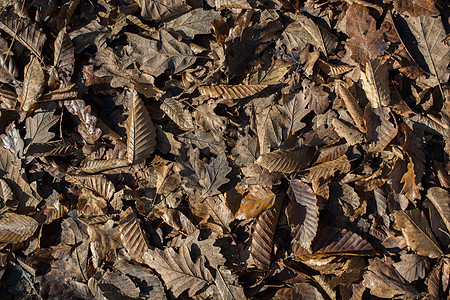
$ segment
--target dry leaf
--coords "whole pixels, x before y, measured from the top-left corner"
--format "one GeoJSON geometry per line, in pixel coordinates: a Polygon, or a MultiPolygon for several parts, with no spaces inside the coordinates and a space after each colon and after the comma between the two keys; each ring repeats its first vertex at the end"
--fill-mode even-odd
{"type": "Polygon", "coordinates": [[[404,211],[394,211],[395,224],[402,232],[410,249],[417,252],[417,254],[434,258],[441,257],[443,253],[434,237],[423,212],[416,209],[412,210],[404,211]]]}
{"type": "Polygon", "coordinates": [[[286,150],[277,150],[273,152],[262,154],[256,161],[257,164],[265,168],[270,172],[277,172],[290,173],[297,172],[305,168],[309,164],[313,157],[313,149],[309,147],[303,147],[298,149],[286,150]]]}
{"type": "Polygon", "coordinates": [[[138,95],[136,91],[133,92],[131,107],[129,116],[127,120],[127,159],[130,164],[138,164],[144,161],[147,157],[153,153],[156,145],[156,130],[146,108],[144,103],[138,95]]]}
{"type": "Polygon", "coordinates": [[[24,215],[20,215],[13,213],[6,212],[0,216],[0,243],[7,243],[5,244],[14,243],[19,243],[26,240],[31,237],[34,233],[38,226],[37,221],[30,217],[24,215]]]}
{"type": "Polygon", "coordinates": [[[140,222],[132,208],[129,208],[121,214],[121,216],[119,225],[120,235],[125,248],[129,254],[132,258],[139,262],[145,261],[145,254],[150,248],[147,240],[145,236],[144,232],[141,227],[140,222]]]}
{"type": "Polygon", "coordinates": [[[25,72],[22,93],[18,96],[18,100],[21,104],[21,109],[27,112],[32,109],[37,100],[42,93],[44,88],[44,73],[42,69],[39,61],[36,57],[32,56],[31,60],[25,68],[25,72]]]}
{"type": "Polygon", "coordinates": [[[245,98],[256,95],[258,93],[267,88],[267,85],[261,84],[256,85],[234,85],[230,86],[224,85],[206,86],[202,86],[198,87],[200,94],[214,98],[220,98],[228,100],[236,100],[245,98]]]}

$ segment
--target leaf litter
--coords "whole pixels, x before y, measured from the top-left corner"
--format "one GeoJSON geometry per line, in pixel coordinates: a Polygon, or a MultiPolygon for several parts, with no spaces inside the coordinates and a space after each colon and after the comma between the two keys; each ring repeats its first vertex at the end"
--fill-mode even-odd
{"type": "Polygon", "coordinates": [[[0,4],[0,287],[3,299],[380,299],[444,299],[449,297],[450,245],[450,123],[449,76],[450,50],[444,0],[349,1],[281,1],[213,0],[197,1],[171,0],[33,2],[14,0],[0,4]]]}

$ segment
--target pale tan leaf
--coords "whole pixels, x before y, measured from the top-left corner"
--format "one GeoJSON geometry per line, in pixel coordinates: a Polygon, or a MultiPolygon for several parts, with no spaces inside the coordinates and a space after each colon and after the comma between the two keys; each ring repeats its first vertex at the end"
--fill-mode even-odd
{"type": "Polygon", "coordinates": [[[427,285],[427,290],[428,294],[431,299],[436,300],[440,299],[441,293],[441,280],[443,264],[442,261],[435,265],[428,275],[428,276],[425,281],[426,287],[427,285]]]}
{"type": "Polygon", "coordinates": [[[265,85],[276,85],[280,83],[282,79],[289,70],[291,66],[289,63],[281,59],[277,59],[272,62],[271,66],[266,69],[258,70],[258,72],[250,75],[249,83],[252,85],[256,85],[260,84],[265,85]]]}
{"type": "Polygon", "coordinates": [[[277,106],[280,112],[285,120],[285,136],[289,137],[294,134],[305,126],[306,124],[302,123],[301,120],[304,117],[310,112],[310,109],[305,109],[309,102],[307,97],[304,97],[306,93],[302,92],[298,92],[284,101],[283,106],[277,106]]]}
{"type": "Polygon", "coordinates": [[[14,243],[18,243],[26,240],[33,235],[38,226],[38,224],[36,220],[30,217],[24,215],[20,215],[13,213],[6,212],[0,216],[0,243],[7,243],[5,244],[14,243]]]}
{"type": "Polygon", "coordinates": [[[27,118],[25,122],[26,132],[24,139],[25,145],[27,147],[34,143],[43,143],[47,142],[53,138],[56,135],[48,130],[59,120],[59,117],[53,114],[53,112],[41,109],[37,109],[32,117],[27,118]]]}
{"type": "Polygon", "coordinates": [[[138,3],[141,8],[141,15],[143,19],[147,20],[151,20],[157,22],[167,19],[171,17],[182,13],[188,11],[190,7],[186,3],[186,1],[182,0],[157,0],[159,1],[151,0],[137,0],[134,2],[138,3]]]}
{"type": "Polygon", "coordinates": [[[338,171],[344,173],[349,172],[351,167],[350,162],[345,154],[340,157],[332,161],[325,162],[307,169],[309,173],[306,179],[309,182],[316,180],[320,178],[326,179],[334,175],[338,171]]]}
{"type": "Polygon", "coordinates": [[[419,279],[420,278],[424,278],[426,274],[426,271],[429,267],[429,263],[427,258],[414,254],[402,254],[401,257],[401,261],[393,264],[393,266],[401,276],[407,280],[410,283],[419,279]]]}
{"type": "Polygon", "coordinates": [[[17,96],[16,92],[12,90],[5,85],[3,85],[0,89],[0,100],[7,108],[11,110],[15,109],[17,101],[17,96]]]}
{"type": "Polygon", "coordinates": [[[156,128],[155,128],[144,103],[138,95],[136,91],[133,91],[132,101],[129,116],[126,123],[127,133],[127,159],[130,164],[138,164],[142,162],[150,155],[154,152],[156,144],[156,128]]]}
{"type": "Polygon", "coordinates": [[[202,86],[198,87],[200,94],[214,98],[220,98],[228,100],[237,100],[249,97],[257,94],[269,86],[265,84],[259,84],[257,85],[222,85],[202,86]]]}
{"type": "Polygon", "coordinates": [[[202,197],[214,196],[215,195],[220,194],[219,187],[226,183],[230,180],[225,176],[232,170],[228,165],[227,157],[222,154],[216,158],[212,158],[210,163],[206,165],[205,164],[200,173],[199,183],[203,188],[202,193],[202,197]]]}
{"type": "Polygon", "coordinates": [[[354,69],[354,66],[346,65],[338,65],[334,64],[324,61],[320,58],[317,62],[317,63],[320,68],[326,75],[331,76],[336,76],[341,75],[350,71],[354,69]]]}
{"type": "Polygon", "coordinates": [[[168,21],[163,24],[163,27],[172,29],[183,34],[184,38],[191,39],[196,35],[201,34],[209,34],[212,28],[211,24],[212,22],[221,18],[220,14],[214,10],[205,10],[202,8],[197,8],[168,21]]]}
{"type": "Polygon", "coordinates": [[[273,246],[275,231],[278,222],[278,218],[281,210],[282,199],[280,198],[275,201],[275,204],[269,209],[260,214],[253,225],[252,238],[250,249],[250,253],[257,268],[264,271],[268,271],[270,266],[271,260],[271,255],[273,246]]]}
{"type": "Polygon", "coordinates": [[[394,116],[391,111],[388,107],[372,108],[367,104],[365,111],[365,121],[367,132],[367,139],[373,143],[370,146],[369,151],[382,151],[397,135],[398,131],[398,127],[394,116]]]}
{"type": "Polygon", "coordinates": [[[332,124],[335,132],[337,133],[339,137],[344,138],[345,138],[346,142],[351,146],[359,144],[363,142],[364,140],[364,136],[360,131],[349,126],[337,118],[336,118],[332,120],[332,124]]]}
{"type": "Polygon", "coordinates": [[[194,129],[192,117],[188,110],[184,106],[181,102],[173,98],[169,98],[164,100],[160,107],[167,115],[173,121],[183,130],[190,130],[194,129]]]}
{"type": "Polygon", "coordinates": [[[310,186],[302,182],[298,179],[292,179],[290,183],[288,194],[291,199],[290,203],[286,209],[286,213],[289,224],[292,229],[292,234],[295,242],[300,244],[304,248],[309,250],[312,242],[317,233],[319,217],[319,208],[317,204],[317,198],[310,186]]]}
{"type": "Polygon", "coordinates": [[[118,168],[125,167],[129,165],[128,159],[124,158],[116,158],[118,159],[98,160],[90,160],[84,161],[80,164],[80,168],[83,172],[92,174],[93,173],[97,173],[108,170],[118,168]]]}
{"type": "Polygon", "coordinates": [[[443,253],[434,237],[424,213],[415,208],[414,210],[402,211],[394,211],[395,224],[402,232],[410,249],[417,252],[417,254],[430,257],[431,258],[437,258],[443,255],[443,253]]]}
{"type": "Polygon", "coordinates": [[[106,200],[111,200],[115,192],[115,187],[107,178],[102,175],[71,175],[69,174],[64,178],[68,181],[91,190],[106,200]]]}
{"type": "Polygon", "coordinates": [[[290,173],[297,172],[305,168],[311,161],[313,157],[314,153],[313,149],[310,147],[301,147],[301,148],[289,150],[278,150],[268,153],[262,154],[256,161],[257,164],[265,168],[270,172],[277,172],[290,173]]]}
{"type": "Polygon", "coordinates": [[[385,62],[382,58],[377,58],[367,62],[365,72],[361,72],[362,85],[367,97],[370,102],[371,106],[375,109],[383,106],[387,106],[391,103],[387,64],[385,62]]]}
{"type": "Polygon", "coordinates": [[[352,118],[354,122],[354,123],[359,130],[364,133],[366,130],[364,124],[364,118],[362,110],[357,100],[350,92],[342,83],[338,83],[336,87],[337,92],[339,96],[343,101],[347,110],[352,118]]]}
{"type": "Polygon", "coordinates": [[[104,198],[95,194],[90,190],[86,188],[83,188],[78,198],[77,207],[78,214],[83,217],[90,218],[101,216],[105,215],[107,211],[107,206],[108,204],[104,198]]]}
{"type": "Polygon", "coordinates": [[[337,37],[324,28],[315,23],[314,21],[302,14],[291,14],[290,16],[296,21],[288,25],[282,34],[279,43],[286,45],[288,53],[289,52],[294,49],[301,50],[309,43],[313,45],[318,49],[322,50],[325,55],[328,55],[333,52],[337,45],[337,37]]]}
{"type": "Polygon", "coordinates": [[[41,96],[38,100],[38,102],[58,101],[63,100],[76,100],[78,97],[78,92],[77,88],[75,84],[72,84],[65,87],[55,90],[49,92],[41,96]]]}
{"type": "Polygon", "coordinates": [[[256,124],[258,140],[260,147],[260,154],[270,152],[271,148],[278,148],[281,143],[283,134],[284,118],[280,112],[274,104],[256,113],[256,124]]]}
{"type": "Polygon", "coordinates": [[[419,188],[416,184],[416,175],[414,170],[414,166],[412,162],[409,162],[407,166],[407,171],[403,176],[400,181],[400,183],[404,183],[403,187],[402,188],[401,193],[405,195],[409,200],[413,201],[416,199],[420,199],[420,192],[419,188]]]}
{"type": "Polygon", "coordinates": [[[13,191],[17,201],[19,202],[19,208],[23,208],[27,207],[27,209],[34,207],[39,204],[40,201],[34,197],[33,192],[27,180],[22,167],[22,163],[20,159],[8,150],[0,146],[0,176],[6,181],[13,191]]]}
{"type": "Polygon", "coordinates": [[[138,299],[140,294],[140,289],[136,286],[130,278],[119,271],[112,272],[108,270],[103,276],[100,281],[101,285],[106,285],[104,284],[112,285],[117,288],[121,295],[128,297],[132,299],[138,299]]]}
{"type": "Polygon", "coordinates": [[[42,49],[44,44],[46,40],[46,36],[34,23],[30,23],[29,19],[24,19],[13,16],[4,15],[0,17],[0,28],[13,37],[32,52],[35,56],[41,59],[42,49]]]}
{"type": "Polygon", "coordinates": [[[52,222],[57,219],[59,219],[63,217],[67,214],[69,210],[67,206],[61,203],[61,200],[64,198],[55,191],[53,193],[46,199],[46,203],[37,214],[34,218],[41,224],[48,224],[52,222]]]}
{"type": "Polygon", "coordinates": [[[372,295],[382,298],[393,298],[397,296],[401,296],[409,298],[417,297],[419,293],[403,278],[401,276],[390,264],[383,261],[377,258],[370,262],[368,269],[364,275],[363,285],[370,289],[372,295]]]}
{"type": "Polygon", "coordinates": [[[244,300],[248,298],[245,296],[243,288],[239,285],[237,276],[233,275],[231,271],[224,266],[220,266],[216,269],[216,273],[215,284],[217,289],[219,293],[216,297],[216,299],[231,300],[244,300]]]}
{"type": "Polygon", "coordinates": [[[450,193],[445,190],[439,187],[433,187],[428,190],[427,194],[427,198],[431,201],[438,212],[447,228],[447,232],[450,232],[450,193]]]}
{"type": "Polygon", "coordinates": [[[11,189],[7,183],[2,179],[0,179],[0,192],[1,208],[3,209],[4,206],[9,202],[14,200],[14,195],[11,189]]]}
{"type": "Polygon", "coordinates": [[[127,49],[131,58],[140,65],[140,70],[148,74],[155,76],[159,76],[167,70],[169,70],[173,73],[177,73],[182,71],[191,65],[196,61],[196,57],[190,47],[186,44],[177,40],[168,31],[161,29],[158,34],[157,39],[150,39],[131,33],[127,33],[128,42],[130,44],[127,49]]]}
{"type": "Polygon", "coordinates": [[[44,73],[41,67],[39,60],[34,56],[32,56],[30,61],[25,68],[25,72],[24,77],[22,93],[18,96],[18,100],[21,104],[21,109],[27,112],[32,108],[43,91],[45,82],[44,77],[44,73]]]}
{"type": "Polygon", "coordinates": [[[209,270],[205,265],[205,257],[203,256],[198,257],[195,263],[192,259],[189,248],[183,244],[179,249],[179,253],[176,253],[173,248],[167,248],[163,251],[156,249],[154,251],[148,250],[143,256],[145,263],[156,270],[161,276],[167,287],[171,290],[175,297],[177,297],[186,290],[188,290],[188,296],[190,297],[194,296],[197,292],[214,281],[214,279],[209,270]]]}
{"type": "Polygon", "coordinates": [[[446,34],[444,26],[440,17],[435,18],[426,16],[421,16],[417,17],[405,17],[406,23],[413,36],[407,35],[409,34],[400,35],[409,51],[416,62],[424,71],[432,76],[434,85],[439,85],[443,98],[446,98],[441,85],[446,83],[448,81],[450,73],[447,68],[450,61],[450,49],[444,42],[446,34]]]}
{"type": "Polygon", "coordinates": [[[252,9],[252,7],[248,1],[246,0],[214,0],[215,6],[218,9],[222,9],[226,8],[233,9],[252,9]]]}
{"type": "Polygon", "coordinates": [[[135,213],[131,207],[130,207],[122,213],[120,219],[119,227],[121,238],[125,248],[131,257],[138,262],[142,263],[146,252],[149,251],[149,244],[141,227],[140,222],[135,213]]]}

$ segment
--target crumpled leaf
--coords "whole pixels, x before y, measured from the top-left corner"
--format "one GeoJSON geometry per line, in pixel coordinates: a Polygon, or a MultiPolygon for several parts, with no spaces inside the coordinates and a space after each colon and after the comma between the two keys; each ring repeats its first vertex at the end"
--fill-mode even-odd
{"type": "Polygon", "coordinates": [[[423,212],[422,212],[417,209],[402,211],[394,211],[395,224],[402,232],[406,240],[408,247],[420,255],[427,256],[431,258],[436,258],[442,256],[443,253],[431,230],[423,212]]]}
{"type": "Polygon", "coordinates": [[[218,231],[222,233],[231,232],[230,223],[234,220],[234,216],[231,211],[226,204],[226,200],[222,194],[219,195],[203,198],[194,199],[193,201],[190,201],[190,206],[192,210],[192,213],[206,221],[201,224],[204,225],[214,231],[218,231]],[[219,229],[212,225],[217,225],[220,229],[219,229]]]}
{"type": "Polygon", "coordinates": [[[21,215],[14,213],[6,212],[0,216],[0,243],[7,243],[5,244],[14,243],[19,243],[26,240],[33,235],[38,226],[38,224],[36,220],[32,218],[25,215],[21,215]]]}
{"type": "Polygon", "coordinates": [[[127,159],[130,164],[138,164],[142,162],[150,155],[154,152],[156,144],[156,128],[155,128],[144,103],[138,95],[136,91],[133,91],[132,100],[129,117],[128,117],[126,125],[127,131],[127,159]]]}
{"type": "Polygon", "coordinates": [[[55,49],[53,66],[60,72],[64,75],[64,80],[69,81],[72,75],[75,63],[74,51],[74,47],[66,31],[66,28],[65,28],[59,32],[57,37],[55,41],[55,49]]]}
{"type": "Polygon", "coordinates": [[[179,249],[178,253],[172,248],[167,248],[163,251],[158,249],[147,251],[143,257],[145,263],[156,270],[161,276],[167,287],[171,290],[175,297],[177,297],[186,290],[188,290],[188,296],[191,297],[195,295],[199,290],[212,283],[214,279],[210,271],[205,265],[205,257],[201,256],[194,262],[190,254],[190,250],[187,246],[183,245],[179,249]]]}
{"type": "Polygon", "coordinates": [[[411,16],[415,17],[422,16],[431,16],[431,17],[439,15],[439,11],[435,6],[433,1],[423,0],[394,0],[394,6],[395,10],[399,12],[408,12],[411,16]]]}
{"type": "Polygon", "coordinates": [[[133,33],[127,33],[127,38],[129,43],[128,50],[131,58],[140,65],[140,69],[145,73],[155,76],[159,76],[167,70],[169,70],[174,73],[182,71],[191,65],[196,61],[196,57],[188,45],[175,39],[167,30],[160,30],[156,39],[149,39],[133,33]]]}
{"type": "Polygon", "coordinates": [[[370,146],[369,151],[376,151],[380,152],[394,139],[398,132],[398,127],[395,118],[392,113],[388,107],[372,108],[370,106],[366,106],[365,113],[365,122],[367,130],[367,139],[373,143],[370,146]]]}
{"type": "Polygon", "coordinates": [[[417,297],[419,293],[403,278],[401,276],[391,265],[378,258],[374,258],[370,263],[368,269],[364,275],[363,285],[370,289],[371,294],[381,298],[392,298],[396,296],[402,296],[412,298],[417,297]]]}
{"type": "Polygon", "coordinates": [[[309,250],[312,242],[317,233],[319,217],[319,208],[317,204],[317,197],[309,186],[298,179],[294,179],[289,182],[290,184],[288,194],[291,199],[290,203],[286,209],[286,213],[289,224],[292,229],[292,234],[296,243],[298,243],[304,248],[309,250]]]}

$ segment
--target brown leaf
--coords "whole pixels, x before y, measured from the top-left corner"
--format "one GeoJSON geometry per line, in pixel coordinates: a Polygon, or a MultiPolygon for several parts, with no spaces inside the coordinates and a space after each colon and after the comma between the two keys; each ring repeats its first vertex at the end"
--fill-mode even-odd
{"type": "Polygon", "coordinates": [[[130,207],[122,213],[120,219],[119,227],[120,233],[121,238],[125,248],[131,257],[138,262],[142,263],[145,259],[144,256],[150,248],[148,242],[142,229],[140,224],[140,220],[137,218],[135,213],[131,207],[130,207]]]}
{"type": "Polygon", "coordinates": [[[394,0],[394,7],[397,12],[405,12],[409,13],[412,17],[425,16],[435,16],[439,15],[439,10],[434,6],[434,1],[424,0],[394,0]]]}
{"type": "Polygon", "coordinates": [[[298,131],[303,128],[306,124],[302,123],[300,120],[308,114],[310,110],[306,109],[308,102],[309,98],[305,97],[310,94],[299,92],[290,97],[284,100],[283,106],[278,106],[278,109],[285,120],[285,136],[289,137],[293,135],[298,131]]]}
{"type": "Polygon", "coordinates": [[[367,132],[367,136],[368,140],[372,142],[369,149],[371,151],[376,151],[380,152],[396,137],[398,132],[398,128],[394,117],[391,112],[389,108],[385,107],[375,108],[371,108],[370,106],[366,106],[365,113],[365,117],[367,132]]]}
{"type": "Polygon", "coordinates": [[[338,83],[336,87],[337,92],[339,96],[343,101],[347,110],[352,118],[354,122],[354,123],[359,130],[364,133],[367,130],[365,130],[363,113],[361,108],[357,100],[350,92],[342,83],[338,83]]]}
{"type": "Polygon", "coordinates": [[[47,110],[39,109],[34,112],[34,116],[30,117],[25,120],[26,133],[24,139],[26,147],[28,147],[32,144],[37,143],[43,143],[47,142],[53,138],[56,135],[48,130],[54,125],[55,125],[59,118],[58,116],[53,115],[53,112],[47,110]]]}
{"type": "Polygon", "coordinates": [[[363,285],[370,289],[371,294],[383,298],[392,298],[396,296],[403,296],[409,298],[413,298],[418,296],[418,292],[410,285],[401,276],[390,264],[383,261],[378,258],[374,258],[370,263],[368,269],[364,275],[363,285]]]}
{"type": "Polygon", "coordinates": [[[189,10],[189,5],[187,5],[185,1],[181,0],[164,0],[160,1],[150,0],[137,0],[137,2],[141,8],[141,15],[143,19],[150,20],[157,22],[164,20],[176,15],[180,14],[189,10]]]}
{"type": "Polygon", "coordinates": [[[318,49],[322,50],[325,55],[328,55],[333,52],[337,45],[337,38],[333,34],[323,27],[317,24],[312,20],[304,15],[298,14],[291,14],[290,16],[296,21],[288,25],[283,32],[279,41],[281,44],[285,44],[288,52],[294,49],[301,50],[309,43],[313,45],[318,49]]]}
{"type": "Polygon", "coordinates": [[[126,123],[127,133],[127,159],[130,164],[138,164],[142,162],[150,155],[154,152],[156,144],[156,130],[146,108],[144,103],[138,95],[136,91],[133,91],[132,101],[129,116],[126,123]]]}
{"type": "Polygon", "coordinates": [[[272,105],[256,113],[256,124],[257,130],[258,140],[260,147],[260,153],[262,154],[270,152],[271,148],[278,148],[281,142],[282,138],[282,132],[283,126],[285,121],[283,116],[279,110],[276,106],[272,105]]]}
{"type": "Polygon", "coordinates": [[[256,220],[253,226],[251,247],[250,250],[251,256],[257,268],[264,271],[268,271],[270,266],[271,260],[271,255],[273,246],[275,231],[277,225],[278,219],[281,209],[282,199],[278,198],[275,202],[273,206],[269,209],[260,214],[256,220]]]}
{"type": "Polygon", "coordinates": [[[346,44],[352,52],[352,57],[363,66],[369,59],[373,59],[379,56],[383,55],[384,51],[388,49],[388,44],[384,42],[383,32],[376,29],[376,21],[369,13],[369,8],[361,6],[357,4],[352,4],[348,8],[340,25],[343,30],[349,37],[349,38],[346,44]]]}
{"type": "Polygon", "coordinates": [[[72,175],[68,174],[65,179],[70,182],[86,188],[91,190],[106,200],[111,200],[115,192],[115,187],[107,178],[102,175],[72,175]]]}
{"type": "Polygon", "coordinates": [[[220,98],[228,100],[237,100],[245,98],[256,95],[268,86],[264,84],[259,84],[257,85],[222,85],[206,86],[202,86],[198,87],[200,94],[214,98],[220,98]]]}
{"type": "Polygon", "coordinates": [[[417,209],[404,211],[394,211],[395,224],[402,232],[410,249],[417,252],[417,254],[434,258],[441,257],[443,253],[434,237],[423,212],[422,212],[417,209]]]}
{"type": "Polygon", "coordinates": [[[46,36],[34,23],[30,23],[29,19],[24,19],[4,14],[0,18],[0,28],[13,37],[24,46],[34,54],[37,58],[41,59],[42,49],[44,44],[46,40],[46,36]]]}
{"type": "Polygon", "coordinates": [[[167,30],[160,30],[156,39],[149,39],[133,33],[127,33],[127,38],[130,45],[129,45],[127,49],[131,58],[140,65],[140,70],[148,74],[155,76],[159,76],[167,70],[177,73],[182,71],[191,65],[196,61],[196,57],[188,45],[175,39],[167,30]]]}
{"type": "Polygon", "coordinates": [[[179,251],[177,254],[173,248],[167,248],[163,251],[158,249],[146,251],[143,257],[145,263],[156,270],[160,274],[166,285],[172,292],[176,298],[177,297],[186,290],[188,290],[188,296],[191,297],[195,295],[199,290],[212,283],[214,279],[209,270],[205,265],[205,257],[200,255],[195,262],[191,259],[190,249],[184,245],[179,248],[179,251]]]}
{"type": "Polygon", "coordinates": [[[427,194],[427,198],[431,201],[438,212],[447,228],[447,232],[450,232],[450,194],[445,190],[441,188],[437,187],[433,187],[428,190],[427,194]]]}
{"type": "Polygon", "coordinates": [[[182,33],[184,37],[188,39],[192,39],[195,35],[202,34],[209,34],[212,28],[211,25],[212,22],[221,18],[220,14],[214,10],[205,10],[201,8],[197,8],[181,15],[164,23],[163,26],[182,33]]]}
{"type": "Polygon", "coordinates": [[[220,227],[220,230],[215,229],[221,233],[226,233],[231,232],[230,223],[234,220],[234,216],[226,204],[226,200],[223,194],[218,195],[210,197],[203,198],[197,198],[189,202],[192,210],[192,213],[206,221],[202,224],[214,230],[215,227],[208,224],[213,224],[220,227]]]}
{"type": "Polygon", "coordinates": [[[318,228],[319,214],[319,209],[317,203],[317,199],[311,188],[306,184],[297,179],[292,179],[290,183],[288,194],[291,199],[290,203],[286,209],[286,213],[289,224],[292,229],[292,234],[296,243],[299,243],[304,248],[309,250],[318,228]]]}
{"type": "Polygon", "coordinates": [[[315,300],[322,300],[324,299],[320,292],[319,292],[317,288],[307,283],[301,283],[295,285],[291,288],[283,288],[278,290],[273,299],[280,300],[290,299],[295,300],[304,300],[308,299],[315,300]]]}
{"type": "Polygon", "coordinates": [[[426,274],[426,271],[429,267],[429,263],[427,258],[414,254],[405,254],[401,256],[401,261],[393,264],[393,266],[398,272],[404,278],[410,283],[419,279],[420,278],[424,278],[426,274]]]}
{"type": "Polygon", "coordinates": [[[27,112],[32,109],[37,100],[42,93],[44,89],[44,83],[45,85],[44,77],[44,73],[41,67],[39,60],[34,56],[32,56],[30,61],[25,68],[24,80],[23,87],[21,94],[18,96],[18,100],[21,104],[21,109],[27,112]]]}
{"type": "Polygon", "coordinates": [[[308,183],[309,182],[316,180],[321,178],[326,179],[334,175],[338,171],[343,172],[341,173],[346,173],[350,171],[350,162],[344,154],[338,158],[334,160],[322,163],[318,165],[312,167],[308,169],[309,173],[306,179],[308,183]]]}
{"type": "Polygon", "coordinates": [[[391,101],[390,96],[389,81],[387,65],[382,58],[375,58],[377,59],[372,59],[367,62],[366,67],[365,73],[363,72],[361,73],[362,85],[367,97],[370,102],[371,106],[375,109],[379,108],[383,106],[388,106],[391,101]]]}
{"type": "Polygon", "coordinates": [[[188,110],[186,110],[183,104],[175,99],[169,98],[164,100],[160,107],[167,115],[173,121],[183,130],[190,130],[194,129],[192,117],[188,110]]]}
{"type": "Polygon", "coordinates": [[[364,135],[359,131],[347,125],[343,122],[337,118],[336,118],[334,119],[333,119],[332,123],[334,130],[340,137],[345,138],[346,142],[351,146],[362,143],[364,140],[364,135]]]}
{"type": "Polygon", "coordinates": [[[37,228],[38,224],[36,220],[30,217],[24,215],[20,215],[13,213],[6,212],[0,216],[0,243],[5,243],[7,244],[12,243],[16,244],[26,240],[32,236],[37,228]]]}
{"type": "Polygon", "coordinates": [[[256,218],[259,214],[273,206],[276,197],[274,193],[270,190],[259,185],[253,185],[248,187],[248,192],[241,200],[239,208],[235,214],[235,218],[239,220],[244,220],[252,218],[256,218]]]}
{"type": "Polygon", "coordinates": [[[71,40],[66,31],[66,28],[65,28],[59,32],[55,42],[54,60],[53,65],[57,70],[63,74],[64,82],[65,83],[70,81],[73,71],[75,63],[74,51],[74,47],[71,40]]]}
{"type": "Polygon", "coordinates": [[[270,172],[276,172],[291,173],[299,171],[305,168],[309,164],[313,157],[314,153],[312,147],[301,147],[301,148],[289,150],[278,150],[268,153],[263,154],[256,160],[256,164],[257,164],[265,168],[270,172]]]}

